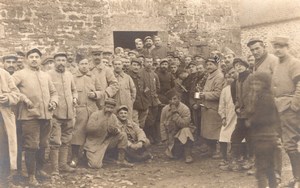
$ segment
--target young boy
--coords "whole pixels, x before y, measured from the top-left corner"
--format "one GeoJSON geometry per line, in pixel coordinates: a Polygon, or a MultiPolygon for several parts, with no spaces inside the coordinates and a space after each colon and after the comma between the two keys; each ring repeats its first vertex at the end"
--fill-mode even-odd
{"type": "Polygon", "coordinates": [[[280,130],[279,118],[277,109],[275,105],[274,98],[271,91],[271,77],[268,73],[258,72],[250,77],[250,92],[249,103],[247,106],[246,113],[248,114],[248,118],[246,121],[246,125],[249,129],[249,133],[252,143],[254,150],[255,158],[256,174],[256,178],[258,182],[258,188],[264,188],[268,186],[269,188],[277,187],[276,177],[274,168],[275,164],[274,158],[275,152],[277,146],[278,134],[280,130]]]}

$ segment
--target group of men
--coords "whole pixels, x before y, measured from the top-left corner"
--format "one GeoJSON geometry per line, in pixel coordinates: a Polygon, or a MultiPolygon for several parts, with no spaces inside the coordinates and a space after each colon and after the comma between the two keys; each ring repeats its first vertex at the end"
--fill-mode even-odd
{"type": "MultiPolygon", "coordinates": [[[[74,58],[74,53],[66,52],[59,52],[49,59],[42,60],[43,56],[40,50],[35,48],[25,54],[7,55],[3,56],[3,67],[0,71],[1,88],[0,93],[0,139],[1,151],[0,156],[1,182],[9,183],[10,169],[22,171],[22,149],[24,153],[29,185],[40,185],[36,178],[50,178],[43,168],[45,161],[45,152],[50,144],[51,175],[56,176],[63,172],[74,172],[79,162],[84,158],[90,168],[101,168],[108,150],[117,150],[117,164],[131,168],[134,161],[144,161],[154,158],[149,151],[149,145],[166,143],[166,155],[170,158],[184,157],[186,163],[192,163],[192,145],[195,140],[195,135],[202,138],[207,146],[207,154],[216,159],[218,155],[217,144],[224,119],[218,112],[220,95],[224,86],[224,74],[237,65],[244,64],[249,73],[261,71],[272,75],[274,95],[282,126],[282,140],[291,162],[294,178],[290,185],[296,185],[300,180],[300,152],[298,147],[300,138],[299,123],[300,62],[288,53],[289,41],[284,37],[277,37],[272,42],[277,57],[268,53],[263,41],[259,39],[250,39],[248,46],[253,56],[248,56],[248,61],[240,61],[228,47],[224,52],[212,51],[207,59],[200,55],[190,56],[180,51],[170,52],[158,36],[151,37],[147,36],[144,40],[140,39],[135,40],[136,49],[129,51],[117,46],[114,53],[93,50],[90,58],[80,55],[74,58]]],[[[239,79],[236,83],[236,91],[232,94],[238,119],[236,123],[236,130],[230,133],[233,152],[236,154],[243,139],[247,136],[245,123],[248,117],[242,115],[242,99],[236,96],[244,96],[238,88],[243,88],[243,83],[239,79]]],[[[281,163],[281,152],[279,148],[276,162],[281,163]]],[[[277,167],[280,180],[281,167],[277,167]]]]}

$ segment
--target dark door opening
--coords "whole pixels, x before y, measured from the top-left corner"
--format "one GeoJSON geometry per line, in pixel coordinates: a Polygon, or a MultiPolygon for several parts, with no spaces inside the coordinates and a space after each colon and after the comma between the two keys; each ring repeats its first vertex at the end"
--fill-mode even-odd
{"type": "Polygon", "coordinates": [[[113,32],[114,44],[114,48],[119,47],[133,49],[135,49],[135,39],[138,38],[142,39],[143,41],[146,36],[150,36],[153,37],[153,36],[158,34],[158,32],[156,31],[115,31],[113,32]]]}

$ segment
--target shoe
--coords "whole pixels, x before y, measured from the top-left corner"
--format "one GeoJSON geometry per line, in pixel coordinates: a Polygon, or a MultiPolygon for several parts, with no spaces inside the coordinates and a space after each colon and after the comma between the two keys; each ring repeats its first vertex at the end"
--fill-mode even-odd
{"type": "Polygon", "coordinates": [[[219,166],[224,166],[229,165],[229,162],[228,161],[223,159],[219,164],[219,166]]]}
{"type": "Polygon", "coordinates": [[[125,160],[121,161],[117,161],[117,163],[120,167],[127,168],[132,168],[134,165],[133,164],[128,162],[125,160]]]}
{"type": "Polygon", "coordinates": [[[76,169],[71,167],[70,166],[66,164],[66,165],[61,166],[59,170],[61,172],[66,172],[71,173],[76,171],[76,169]]]}
{"type": "Polygon", "coordinates": [[[45,172],[46,171],[41,170],[37,170],[36,173],[36,177],[43,179],[49,179],[52,177],[45,172]]]}
{"type": "Polygon", "coordinates": [[[70,167],[75,168],[77,167],[78,163],[78,159],[72,159],[69,165],[70,167]]]}
{"type": "Polygon", "coordinates": [[[215,153],[212,155],[212,159],[221,159],[222,158],[220,154],[219,153],[215,153]]]}
{"type": "Polygon", "coordinates": [[[242,169],[247,170],[251,169],[254,165],[254,163],[253,162],[249,160],[245,160],[242,165],[242,167],[241,165],[242,169]]]}
{"type": "Polygon", "coordinates": [[[299,188],[300,187],[300,183],[299,179],[298,181],[294,178],[292,179],[288,182],[288,183],[283,186],[284,187],[295,188],[299,188]]]}
{"type": "Polygon", "coordinates": [[[256,169],[255,168],[251,168],[253,169],[249,169],[247,172],[247,176],[248,175],[250,176],[255,175],[256,171],[256,169]]]}
{"type": "Polygon", "coordinates": [[[230,164],[230,169],[235,172],[241,171],[242,169],[240,164],[236,162],[232,162],[231,166],[230,164]]]}
{"type": "Polygon", "coordinates": [[[169,151],[169,150],[168,148],[165,152],[166,156],[170,159],[175,159],[174,155],[169,151]]]}
{"type": "Polygon", "coordinates": [[[230,165],[228,163],[227,165],[219,166],[219,169],[225,171],[231,171],[230,165]]]}
{"type": "Polygon", "coordinates": [[[185,160],[185,164],[186,162],[188,164],[193,162],[193,158],[190,156],[186,156],[185,160]]]}
{"type": "Polygon", "coordinates": [[[29,176],[28,185],[31,186],[35,187],[40,185],[38,181],[36,179],[34,175],[31,175],[29,176]]]}

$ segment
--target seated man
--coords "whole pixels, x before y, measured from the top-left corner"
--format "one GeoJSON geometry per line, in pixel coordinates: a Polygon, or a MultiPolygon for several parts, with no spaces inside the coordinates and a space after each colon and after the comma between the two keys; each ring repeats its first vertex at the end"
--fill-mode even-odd
{"type": "Polygon", "coordinates": [[[116,101],[110,97],[105,100],[104,108],[103,110],[99,110],[92,113],[89,119],[86,130],[87,135],[86,137],[86,141],[84,145],[84,149],[86,152],[86,156],[88,161],[88,165],[92,168],[101,168],[102,164],[103,158],[107,149],[116,148],[118,149],[118,159],[117,163],[125,167],[132,167],[132,164],[127,162],[125,159],[125,151],[127,147],[128,142],[126,133],[121,131],[118,127],[118,121],[116,115],[112,114],[116,105],[116,101]]]}
{"type": "Polygon", "coordinates": [[[126,133],[127,134],[128,142],[128,146],[126,150],[126,155],[128,160],[138,162],[147,160],[153,158],[153,156],[149,153],[148,149],[150,145],[150,141],[147,138],[143,130],[135,123],[132,120],[128,119],[128,108],[126,105],[122,105],[118,108],[117,112],[117,116],[119,121],[119,124],[121,131],[126,133]]]}
{"type": "Polygon", "coordinates": [[[171,89],[167,94],[167,96],[170,100],[169,105],[165,106],[162,110],[161,117],[161,133],[162,141],[167,141],[167,145],[166,155],[171,158],[179,157],[180,152],[178,151],[184,149],[185,162],[190,163],[194,161],[191,155],[191,149],[192,143],[194,139],[192,132],[195,128],[192,126],[191,121],[190,111],[188,107],[180,101],[181,94],[174,89],[171,89]]]}

